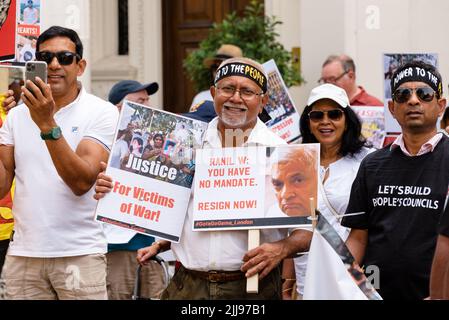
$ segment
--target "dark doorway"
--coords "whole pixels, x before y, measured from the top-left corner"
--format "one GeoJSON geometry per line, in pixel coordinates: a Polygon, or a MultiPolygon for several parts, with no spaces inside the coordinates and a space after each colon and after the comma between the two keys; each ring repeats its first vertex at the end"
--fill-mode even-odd
{"type": "Polygon", "coordinates": [[[196,93],[193,84],[185,74],[182,65],[184,58],[192,51],[196,49],[201,41],[207,37],[209,30],[214,22],[221,22],[224,17],[229,13],[235,11],[242,13],[244,9],[250,2],[250,0],[162,0],[163,24],[163,70],[164,106],[165,110],[177,113],[187,112],[193,98],[196,93]]]}

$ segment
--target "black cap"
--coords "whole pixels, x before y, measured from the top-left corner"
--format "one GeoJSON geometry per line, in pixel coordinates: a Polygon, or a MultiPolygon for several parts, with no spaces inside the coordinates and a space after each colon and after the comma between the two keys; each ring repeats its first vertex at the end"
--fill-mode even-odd
{"type": "Polygon", "coordinates": [[[182,114],[182,115],[193,119],[198,120],[205,122],[209,122],[214,119],[217,115],[215,111],[214,105],[212,101],[206,100],[200,103],[192,108],[194,111],[187,113],[182,114]]]}
{"type": "Polygon", "coordinates": [[[109,93],[108,99],[112,104],[116,105],[124,99],[126,95],[144,90],[146,90],[149,96],[157,92],[159,88],[159,86],[157,82],[146,84],[142,84],[137,81],[131,80],[125,80],[119,82],[113,86],[109,93]]]}

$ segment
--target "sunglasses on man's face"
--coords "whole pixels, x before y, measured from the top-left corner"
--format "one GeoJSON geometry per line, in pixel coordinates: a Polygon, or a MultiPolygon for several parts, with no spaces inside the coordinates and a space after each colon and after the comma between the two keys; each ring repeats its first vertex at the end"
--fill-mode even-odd
{"type": "Polygon", "coordinates": [[[436,93],[435,92],[432,88],[428,87],[421,87],[413,89],[409,88],[399,88],[394,92],[393,96],[393,100],[397,103],[404,103],[408,101],[412,96],[414,91],[416,94],[419,99],[420,100],[424,102],[428,102],[432,101],[436,93]]]}
{"type": "Polygon", "coordinates": [[[65,66],[70,65],[72,64],[74,59],[80,59],[80,56],[77,54],[72,52],[66,51],[56,52],[43,51],[39,52],[36,52],[36,60],[39,61],[45,61],[48,65],[51,64],[55,56],[57,59],[59,64],[65,66]]]}
{"type": "Polygon", "coordinates": [[[315,121],[316,122],[320,121],[324,119],[325,114],[327,114],[327,117],[331,120],[337,121],[341,119],[343,115],[343,111],[339,109],[332,109],[334,110],[324,111],[319,111],[317,110],[309,112],[308,116],[311,121],[315,121]]]}

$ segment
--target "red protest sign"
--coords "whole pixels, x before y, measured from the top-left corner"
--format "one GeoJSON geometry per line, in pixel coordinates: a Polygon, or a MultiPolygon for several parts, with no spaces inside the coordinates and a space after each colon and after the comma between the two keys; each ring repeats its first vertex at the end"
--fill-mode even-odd
{"type": "Polygon", "coordinates": [[[0,61],[11,60],[15,58],[16,38],[16,21],[17,17],[16,12],[16,0],[8,0],[0,2],[0,44],[1,42],[0,51],[0,61]]]}

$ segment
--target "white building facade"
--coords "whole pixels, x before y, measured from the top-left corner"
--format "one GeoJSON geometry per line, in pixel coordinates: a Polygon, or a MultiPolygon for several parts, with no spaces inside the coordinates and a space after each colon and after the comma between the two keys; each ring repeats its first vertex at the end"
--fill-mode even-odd
{"type": "MultiPolygon", "coordinates": [[[[307,83],[299,87],[292,88],[291,93],[300,112],[311,89],[317,85],[323,61],[330,54],[345,53],[354,58],[357,68],[358,83],[364,86],[367,91],[381,99],[383,95],[383,53],[437,53],[439,57],[439,68],[443,76],[446,92],[449,73],[449,44],[447,40],[445,24],[449,11],[449,0],[397,0],[393,1],[377,0],[265,0],[266,14],[275,16],[284,23],[279,27],[280,41],[288,51],[294,47],[301,47],[301,58],[302,74],[307,83]]],[[[129,55],[119,55],[117,51],[118,43],[118,9],[117,0],[43,0],[42,19],[44,29],[52,25],[61,25],[75,29],[80,35],[85,46],[89,67],[83,79],[83,84],[95,94],[104,98],[114,82],[124,79],[135,79],[142,82],[156,81],[163,84],[162,27],[162,0],[128,0],[129,11],[129,55]]],[[[153,105],[163,106],[163,86],[152,99],[153,105]]]]}

